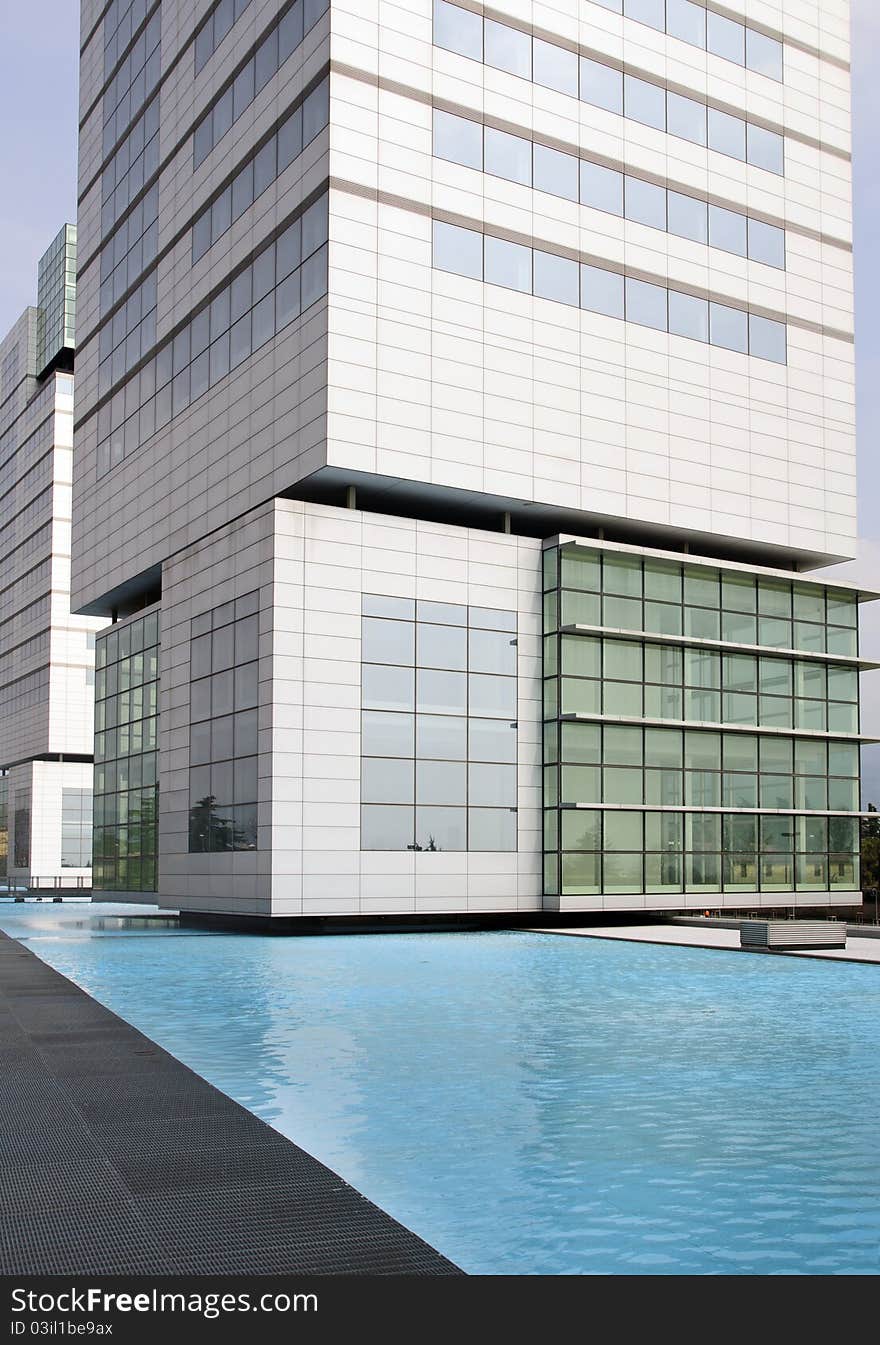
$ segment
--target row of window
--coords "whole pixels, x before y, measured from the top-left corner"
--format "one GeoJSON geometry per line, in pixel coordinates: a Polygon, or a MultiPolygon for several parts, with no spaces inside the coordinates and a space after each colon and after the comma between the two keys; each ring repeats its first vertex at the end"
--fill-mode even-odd
{"type": "Polygon", "coordinates": [[[839,588],[761,576],[738,570],[720,570],[704,565],[697,566],[609,551],[602,552],[579,544],[543,551],[543,584],[545,591],[560,586],[592,593],[602,593],[717,609],[730,612],[751,613],[790,621],[823,623],[856,629],[858,622],[858,593],[839,588]]]}
{"type": "Polygon", "coordinates": [[[127,853],[128,840],[123,839],[125,829],[106,833],[103,843],[106,853],[99,855],[96,838],[92,874],[93,888],[98,891],[118,892],[155,892],[157,888],[158,862],[157,857],[157,828],[155,824],[151,827],[143,829],[145,839],[134,842],[136,852],[133,856],[127,853]]]}
{"type": "Polygon", "coordinates": [[[327,198],[325,194],[292,223],[204,307],[171,340],[166,341],[134,377],[98,410],[97,475],[105,474],[259,349],[327,293],[328,273],[327,245],[328,227],[327,198]]]}
{"type": "MultiPolygon", "coordinates": [[[[259,590],[254,590],[235,599],[231,599],[191,619],[190,632],[192,640],[206,635],[213,630],[218,631],[248,617],[256,616],[259,611],[259,590]]],[[[234,661],[242,661],[256,657],[256,646],[249,646],[254,648],[254,652],[244,654],[240,660],[237,656],[234,661]]],[[[202,675],[210,671],[210,667],[206,666],[203,673],[193,675],[202,675]]]]}
{"type": "Polygon", "coordinates": [[[437,45],[677,137],[782,176],[784,172],[784,137],[753,123],[620,70],[608,64],[577,55],[571,51],[442,0],[434,0],[434,41],[437,45]]]}
{"type": "Polygon", "coordinates": [[[558,652],[554,638],[545,639],[544,672],[552,677],[559,670],[565,675],[625,682],[658,684],[666,690],[697,689],[733,695],[763,695],[791,698],[856,703],[858,699],[858,674],[855,668],[811,660],[797,660],[745,653],[723,653],[718,650],[586,635],[567,635],[560,638],[558,652]]]}
{"type": "Polygon", "coordinates": [[[121,711],[158,706],[158,659],[160,636],[160,614],[155,610],[96,636],[96,704],[93,887],[98,891],[155,891],[157,883],[158,849],[158,714],[123,723],[121,711]],[[116,727],[97,728],[114,717],[117,721],[116,727]]]}
{"type": "Polygon", "coordinates": [[[96,707],[96,728],[98,733],[158,715],[158,681],[135,686],[115,696],[109,696],[96,707]]]}
{"type": "Polygon", "coordinates": [[[147,106],[104,169],[102,183],[101,235],[106,238],[120,217],[159,169],[159,112],[160,102],[158,93],[147,106]]]}
{"type": "Polygon", "coordinates": [[[112,0],[105,11],[103,23],[104,57],[104,74],[106,78],[146,17],[155,0],[112,0]]]}
{"type": "Polygon", "coordinates": [[[61,836],[61,868],[87,868],[91,865],[92,843],[92,789],[62,788],[61,836]]]}
{"type": "Polygon", "coordinates": [[[141,788],[154,788],[158,782],[158,755],[154,750],[142,754],[123,756],[115,760],[112,769],[108,764],[102,777],[106,786],[109,772],[112,783],[111,793],[102,793],[95,801],[95,823],[125,820],[128,815],[136,811],[134,802],[128,799],[129,792],[133,790],[138,798],[141,788]],[[124,801],[117,805],[117,800],[124,801]]]}
{"type": "Polygon", "coordinates": [[[516,639],[508,633],[475,628],[451,627],[423,621],[416,623],[365,616],[362,620],[362,659],[369,664],[384,663],[516,676],[516,639]]]}
{"type": "Polygon", "coordinates": [[[15,715],[28,708],[44,703],[48,694],[49,684],[49,668],[46,666],[7,683],[0,688],[0,715],[15,715]]]}
{"type": "Polygon", "coordinates": [[[102,104],[103,120],[103,154],[107,156],[119,137],[150,96],[159,82],[161,59],[161,7],[158,7],[140,33],[104,92],[102,104]]]}
{"type": "Polygon", "coordinates": [[[258,590],[218,605],[191,621],[190,664],[190,851],[256,849],[256,810],[258,794],[259,594],[258,590]],[[248,812],[237,819],[234,812],[218,813],[218,809],[230,810],[243,808],[248,812]]]}
{"type": "Polygon", "coordinates": [[[417,760],[398,758],[364,757],[362,761],[361,796],[363,804],[406,804],[516,808],[516,765],[511,764],[453,761],[431,759],[417,760]]]}
{"type": "Polygon", "coordinates": [[[551,677],[544,680],[544,712],[546,717],[561,715],[611,715],[619,717],[690,721],[703,723],[785,728],[808,731],[858,734],[858,705],[851,703],[700,689],[658,685],[644,685],[640,682],[616,681],[569,677],[551,677]]]}
{"type": "Polygon", "coordinates": [[[217,0],[211,11],[196,32],[194,48],[194,74],[198,74],[241,15],[248,7],[250,0],[217,0]]]}
{"type": "Polygon", "coordinates": [[[463,672],[369,664],[364,663],[362,670],[363,708],[370,709],[459,716],[466,715],[515,721],[517,713],[516,678],[463,672]]]}
{"type": "Polygon", "coordinates": [[[838,852],[822,854],[782,855],[687,853],[682,855],[659,853],[620,853],[606,852],[552,854],[545,856],[545,892],[576,896],[586,896],[688,892],[714,893],[731,892],[857,891],[859,883],[859,854],[838,852]]]}
{"type": "Polygon", "coordinates": [[[701,607],[609,595],[603,597],[565,589],[561,594],[545,593],[544,609],[545,629],[550,631],[571,626],[603,626],[614,630],[643,631],[661,635],[681,635],[694,639],[722,641],[846,657],[857,657],[858,632],[847,626],[834,626],[773,616],[753,615],[701,607]]]}
{"type": "Polygon", "coordinates": [[[292,164],[302,151],[329,122],[329,79],[325,78],[281,122],[276,131],[241,167],[232,181],[194,218],[192,236],[192,260],[194,265],[272,183],[292,164]]]}
{"type": "Polygon", "coordinates": [[[433,225],[433,264],[435,268],[640,325],[781,364],[787,362],[787,335],[784,323],[592,265],[580,264],[565,257],[437,221],[433,225]]]}
{"type": "Polygon", "coordinates": [[[781,269],[785,268],[785,233],[783,229],[635,177],[449,113],[435,110],[433,122],[433,154],[440,158],[540,190],[629,220],[781,269]]]}
{"type": "Polygon", "coordinates": [[[604,8],[646,25],[779,82],[783,81],[783,44],[736,19],[727,17],[690,0],[593,0],[604,8]]]}
{"type": "Polygon", "coordinates": [[[108,699],[158,680],[158,645],[153,645],[144,650],[133,650],[130,654],[120,655],[119,660],[111,663],[98,665],[96,672],[96,700],[108,699]]]}
{"type": "Polygon", "coordinates": [[[99,340],[99,395],[104,396],[138,363],[142,355],[154,347],[156,342],[158,269],[154,268],[114,313],[112,320],[101,329],[99,340]]]}
{"type": "Polygon", "coordinates": [[[102,318],[135,282],[140,274],[154,263],[158,254],[158,183],[154,183],[110,237],[103,243],[100,258],[99,314],[102,318]]]}
{"type": "Polygon", "coordinates": [[[743,855],[747,853],[818,854],[825,852],[850,853],[859,848],[858,820],[849,818],[768,814],[707,814],[578,809],[545,812],[546,849],[555,848],[558,835],[563,850],[645,851],[672,854],[688,851],[743,855]]]}
{"type": "Polygon", "coordinates": [[[411,622],[415,620],[433,625],[463,626],[481,630],[505,631],[515,634],[517,627],[516,612],[444,602],[365,594],[362,598],[362,612],[365,617],[376,617],[411,622]]]}
{"type": "Polygon", "coordinates": [[[197,168],[301,43],[310,30],[329,6],[329,0],[295,0],[263,39],[256,51],[237,71],[233,80],[215,99],[195,127],[193,141],[193,167],[197,168]]]}
{"type": "Polygon", "coordinates": [[[517,724],[500,719],[430,714],[418,714],[395,711],[364,710],[362,714],[361,749],[363,757],[416,758],[427,760],[516,763],[517,724]]]}
{"type": "Polygon", "coordinates": [[[364,804],[361,809],[361,849],[372,851],[453,851],[507,852],[516,850],[516,812],[502,808],[376,805],[364,804]]]}
{"type": "Polygon", "coordinates": [[[209,800],[221,807],[240,804],[256,804],[258,785],[258,756],[254,754],[204,764],[190,770],[190,807],[195,808],[209,800]]]}
{"type": "Polygon", "coordinates": [[[51,564],[48,559],[40,562],[29,571],[0,592],[0,622],[11,616],[15,609],[29,604],[30,595],[34,589],[48,583],[51,571],[51,564]]]}
{"type": "Polygon", "coordinates": [[[823,776],[789,776],[740,771],[682,770],[676,767],[585,766],[567,764],[545,776],[544,800],[546,805],[647,805],[651,806],[747,809],[805,809],[810,811],[857,812],[859,808],[859,780],[831,778],[823,776]]]}
{"type": "Polygon", "coordinates": [[[189,817],[189,853],[203,853],[253,851],[257,849],[257,804],[245,804],[221,806],[216,804],[209,798],[205,798],[202,802],[191,807],[189,817]]]}
{"type": "MultiPolygon", "coordinates": [[[[158,790],[142,791],[140,799],[125,816],[125,820],[115,821],[111,815],[102,826],[95,820],[93,842],[93,886],[96,890],[113,891],[155,891],[157,886],[158,864],[158,790]]],[[[117,799],[122,800],[126,797],[120,794],[117,799]]]]}
{"type": "Polygon", "coordinates": [[[21,667],[23,663],[41,655],[49,653],[50,643],[50,631],[46,629],[35,634],[19,644],[11,646],[0,639],[0,682],[5,681],[12,670],[21,667]]]}
{"type": "Polygon", "coordinates": [[[365,849],[510,850],[516,849],[516,692],[517,684],[516,613],[448,603],[365,595],[362,600],[361,848],[365,849]]]}
{"type": "MultiPolygon", "coordinates": [[[[192,767],[207,767],[216,762],[254,755],[258,749],[258,713],[256,708],[251,708],[191,726],[190,761],[192,767]]],[[[203,787],[204,781],[199,779],[203,787]]]]}
{"type": "Polygon", "coordinates": [[[154,611],[135,621],[127,623],[119,628],[100,633],[95,642],[96,668],[100,669],[126,659],[131,655],[155,647],[158,653],[159,637],[159,613],[154,611]]]}
{"type": "MultiPolygon", "coordinates": [[[[112,791],[116,788],[114,772],[123,757],[136,757],[144,753],[156,752],[159,741],[159,716],[154,716],[148,720],[132,720],[131,724],[122,724],[94,735],[94,761],[105,761],[109,774],[104,776],[108,790],[112,791]]],[[[96,793],[98,790],[98,774],[96,766],[96,793]]]]}

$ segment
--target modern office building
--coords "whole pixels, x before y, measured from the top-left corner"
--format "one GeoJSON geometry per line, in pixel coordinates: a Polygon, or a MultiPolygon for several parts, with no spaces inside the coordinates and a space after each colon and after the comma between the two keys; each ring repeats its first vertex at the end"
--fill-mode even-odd
{"type": "Polygon", "coordinates": [[[649,909],[804,907],[858,902],[858,600],[871,595],[806,574],[855,553],[855,503],[848,0],[459,0],[83,0],[73,601],[75,610],[115,621],[98,642],[96,686],[96,888],[212,916],[341,919],[649,909]]]}
{"type": "Polygon", "coordinates": [[[42,883],[88,886],[91,873],[94,668],[94,633],[106,622],[85,616],[70,616],[70,573],[73,416],[73,363],[76,292],[76,228],[66,224],[38,264],[37,306],[28,308],[0,345],[0,890],[42,883]]]}

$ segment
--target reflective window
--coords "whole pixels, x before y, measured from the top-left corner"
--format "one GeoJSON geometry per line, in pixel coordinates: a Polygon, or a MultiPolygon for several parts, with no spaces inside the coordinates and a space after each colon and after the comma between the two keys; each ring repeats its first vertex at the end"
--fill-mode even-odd
{"type": "MultiPolygon", "coordinates": [[[[531,40],[528,35],[510,27],[486,18],[484,26],[484,58],[486,64],[530,80],[532,76],[531,40]]],[[[462,54],[472,55],[471,51],[462,54]]]]}
{"type": "Polygon", "coordinates": [[[581,56],[579,66],[580,74],[579,81],[580,99],[594,105],[619,114],[623,112],[623,77],[622,72],[581,56]]]}
{"type": "Polygon", "coordinates": [[[787,361],[787,347],[786,328],[784,324],[753,314],[749,314],[749,348],[752,355],[784,365],[787,361]]]}
{"type": "Polygon", "coordinates": [[[748,224],[748,254],[751,259],[784,270],[786,263],[785,242],[785,231],[779,228],[749,217],[748,224]]]}
{"type": "Polygon", "coordinates": [[[710,149],[740,160],[746,161],[746,123],[742,119],[712,108],[708,108],[708,145],[710,149]]]}
{"type": "Polygon", "coordinates": [[[619,216],[623,214],[623,173],[582,160],[580,164],[580,197],[581,203],[619,216]]]}
{"type": "Polygon", "coordinates": [[[667,97],[667,128],[669,133],[702,146],[707,144],[707,109],[705,104],[668,90],[667,97]]]}
{"type": "Polygon", "coordinates": [[[588,265],[582,264],[580,268],[581,280],[581,307],[611,317],[624,318],[624,276],[588,265]]]}
{"type": "Polygon", "coordinates": [[[480,124],[461,117],[455,116],[435,109],[433,115],[433,152],[435,156],[478,170],[483,168],[483,129],[480,124]]]}
{"type": "Polygon", "coordinates": [[[742,24],[709,10],[707,16],[707,49],[712,53],[741,65],[745,65],[745,30],[742,24]]]}
{"type": "Polygon", "coordinates": [[[433,224],[433,264],[435,268],[479,280],[483,279],[483,239],[479,233],[443,223],[435,220],[433,224]]]}
{"type": "Polygon", "coordinates": [[[485,240],[485,282],[496,284],[528,293],[532,292],[532,254],[530,248],[486,235],[485,240]]]}
{"type": "Polygon", "coordinates": [[[777,175],[784,175],[784,141],[782,135],[750,124],[748,126],[748,161],[753,164],[777,175]]]}
{"type": "Polygon", "coordinates": [[[693,3],[692,0],[666,0],[666,31],[672,36],[696,46],[706,48],[706,10],[702,5],[693,3]]]}
{"type": "Polygon", "coordinates": [[[379,622],[375,636],[383,653],[388,649],[387,625],[407,624],[412,638],[393,647],[408,654],[409,667],[362,664],[362,764],[363,846],[369,848],[486,849],[491,843],[516,848],[516,725],[514,721],[516,677],[515,613],[436,602],[422,602],[363,595],[364,630],[379,622]],[[415,680],[418,714],[370,708],[379,699],[399,702],[410,694],[415,680]],[[369,812],[380,807],[408,808],[409,824],[400,813],[369,812]],[[406,682],[399,678],[377,682],[377,674],[404,674],[406,682]],[[447,667],[452,664],[471,669],[470,674],[447,667]],[[505,812],[503,819],[490,816],[495,809],[505,812]]]}
{"type": "Polygon", "coordinates": [[[656,85],[650,84],[634,76],[626,75],[624,79],[624,110],[627,117],[662,131],[666,131],[666,90],[656,85]]]}
{"type": "Polygon", "coordinates": [[[483,60],[483,23],[479,16],[443,0],[434,0],[434,18],[433,39],[436,45],[478,61],[483,60]]]}
{"type": "Polygon", "coordinates": [[[626,320],[665,331],[668,325],[667,308],[667,291],[663,287],[626,277],[626,320]]]}
{"type": "Polygon", "coordinates": [[[668,224],[669,232],[699,243],[708,243],[708,208],[705,202],[670,190],[667,194],[668,224]]]}
{"type": "Polygon", "coordinates": [[[624,0],[623,12],[625,16],[648,25],[664,32],[666,23],[665,8],[665,0],[624,0]]]}
{"type": "Polygon", "coordinates": [[[783,48],[782,43],[750,28],[746,28],[746,65],[752,70],[780,82],[783,80],[783,48]]]}
{"type": "Polygon", "coordinates": [[[575,306],[579,303],[579,289],[578,262],[536,250],[534,254],[534,295],[575,306]]]}
{"type": "Polygon", "coordinates": [[[534,144],[534,184],[535,188],[575,201],[579,200],[579,161],[574,156],[534,144]]]}
{"type": "Polygon", "coordinates": [[[709,209],[709,245],[745,257],[747,254],[747,220],[745,216],[710,204],[709,209]]]}
{"type": "Polygon", "coordinates": [[[487,127],[484,135],[485,151],[485,172],[530,186],[532,178],[532,143],[520,137],[497,131],[487,127]]]}
{"type": "Polygon", "coordinates": [[[414,848],[414,824],[412,808],[395,806],[362,806],[361,811],[361,850],[398,850],[414,848]]]}
{"type": "Polygon", "coordinates": [[[709,341],[709,306],[707,301],[675,291],[669,291],[669,332],[703,342],[709,341]]]}
{"type": "Polygon", "coordinates": [[[710,339],[712,344],[743,353],[748,352],[748,327],[749,315],[741,310],[735,309],[716,303],[710,303],[710,339]]]}
{"type": "Polygon", "coordinates": [[[628,219],[665,231],[667,226],[666,215],[666,189],[627,175],[625,181],[625,214],[628,219]]]}
{"type": "Polygon", "coordinates": [[[535,37],[533,41],[534,81],[543,86],[577,97],[579,83],[577,54],[535,37]]]}

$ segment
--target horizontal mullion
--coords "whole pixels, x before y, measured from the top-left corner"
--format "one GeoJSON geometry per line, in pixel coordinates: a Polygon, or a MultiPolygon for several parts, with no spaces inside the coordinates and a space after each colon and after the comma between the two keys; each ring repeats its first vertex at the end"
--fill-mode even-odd
{"type": "Polygon", "coordinates": [[[798,660],[838,664],[858,670],[872,670],[880,668],[880,663],[853,656],[822,653],[761,645],[749,645],[700,637],[624,629],[575,623],[558,627],[559,634],[590,634],[625,639],[636,639],[655,644],[673,644],[677,646],[713,649],[726,653],[741,653],[764,656],[794,658],[798,660]]]}

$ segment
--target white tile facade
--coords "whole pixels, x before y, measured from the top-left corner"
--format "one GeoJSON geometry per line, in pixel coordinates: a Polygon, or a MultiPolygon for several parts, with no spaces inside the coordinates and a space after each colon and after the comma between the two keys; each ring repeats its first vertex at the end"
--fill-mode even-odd
{"type": "Polygon", "coordinates": [[[99,613],[162,589],[160,900],[195,912],[310,917],[540,910],[540,536],[528,509],[554,532],[603,529],[622,541],[796,568],[854,554],[855,499],[848,0],[732,0],[723,11],[784,40],[784,82],[776,82],[585,0],[497,0],[490,17],[550,43],[627,69],[785,134],[785,175],[781,177],[434,45],[431,0],[337,0],[194,172],[192,128],[285,9],[279,0],[253,0],[195,78],[191,39],[212,5],[206,0],[162,0],[157,341],[165,341],[316,194],[329,189],[329,294],[104,475],[97,475],[102,167],[103,6],[83,0],[79,333],[71,579],[75,609],[99,613]],[[360,850],[360,613],[364,592],[517,609],[519,622],[518,850],[512,854],[373,852],[360,850]],[[188,851],[190,619],[257,588],[261,601],[258,850],[191,855],[188,851]],[[785,366],[434,269],[431,240],[435,218],[751,310],[788,324],[785,366]],[[786,229],[787,267],[779,270],[433,156],[434,107],[588,158],[786,229]],[[194,265],[191,223],[300,95],[330,69],[330,124],[194,265]],[[356,484],[360,509],[341,508],[349,484],[356,484]]]}
{"type": "Polygon", "coordinates": [[[71,486],[73,447],[73,378],[69,373],[51,372],[39,383],[35,377],[38,310],[30,307],[0,345],[0,771],[8,772],[8,877],[20,882],[31,878],[88,878],[90,867],[62,867],[61,788],[91,788],[94,723],[94,635],[104,620],[70,614],[71,486]],[[58,757],[86,757],[87,761],[59,761],[58,757]],[[16,816],[22,832],[16,845],[16,816]]]}

